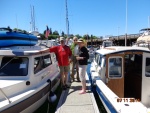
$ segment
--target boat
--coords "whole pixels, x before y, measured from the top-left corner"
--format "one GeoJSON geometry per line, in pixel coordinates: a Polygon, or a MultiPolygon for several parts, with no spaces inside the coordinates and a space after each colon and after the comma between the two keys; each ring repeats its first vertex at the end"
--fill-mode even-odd
{"type": "Polygon", "coordinates": [[[95,52],[95,56],[90,68],[90,77],[92,85],[96,87],[96,91],[105,108],[108,113],[150,113],[150,87],[149,89],[150,83],[150,52],[149,48],[134,46],[133,47],[129,46],[110,46],[108,47],[102,48],[98,50],[95,52]]]}
{"type": "Polygon", "coordinates": [[[99,48],[103,48],[108,47],[113,45],[113,42],[108,40],[104,40],[106,41],[103,41],[101,47],[99,48]]]}
{"type": "Polygon", "coordinates": [[[143,32],[139,34],[143,34],[139,37],[138,37],[136,42],[134,46],[146,47],[150,47],[149,45],[150,41],[150,28],[143,28],[145,29],[141,29],[140,32],[143,32]]]}
{"type": "Polygon", "coordinates": [[[5,47],[19,45],[17,46],[21,45],[25,45],[32,46],[36,44],[38,40],[37,37],[32,34],[27,33],[23,32],[13,31],[12,29],[8,28],[0,28],[0,47],[4,47],[5,45],[5,47]]]}
{"type": "MultiPolygon", "coordinates": [[[[42,46],[36,46],[34,41],[33,39],[33,43],[31,43],[27,40],[30,34],[25,34],[12,31],[13,30],[9,31],[6,29],[6,31],[1,31],[7,33],[3,36],[6,36],[6,34],[15,34],[15,37],[12,37],[12,41],[15,39],[15,43],[8,40],[7,39],[7,37],[2,37],[6,39],[4,44],[0,46],[0,100],[0,113],[31,113],[33,112],[41,106],[47,99],[51,100],[50,96],[54,94],[53,92],[54,92],[59,85],[60,81],[60,71],[58,67],[58,65],[55,54],[49,52],[49,48],[42,46]],[[8,45],[7,41],[9,42],[9,44],[8,45]],[[28,41],[28,43],[25,42],[28,41]]],[[[0,35],[4,33],[1,33],[0,31],[0,35]]],[[[34,39],[34,35],[33,38],[34,39]]]]}

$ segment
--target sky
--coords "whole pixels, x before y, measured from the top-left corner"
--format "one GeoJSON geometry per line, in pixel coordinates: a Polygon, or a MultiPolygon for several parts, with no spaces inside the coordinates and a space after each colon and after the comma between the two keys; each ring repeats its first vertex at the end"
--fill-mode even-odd
{"type": "MultiPolygon", "coordinates": [[[[69,33],[74,35],[78,34],[82,36],[86,34],[90,35],[108,37],[106,36],[111,36],[124,35],[125,33],[130,34],[135,34],[139,33],[140,29],[149,27],[150,25],[150,0],[67,0],[68,10],[69,29],[69,33]]],[[[66,32],[67,34],[66,27],[66,9],[65,2],[66,0],[0,0],[0,27],[5,27],[10,26],[13,30],[13,28],[17,28],[29,31],[31,30],[31,24],[30,26],[31,18],[31,6],[34,6],[35,20],[35,26],[41,34],[42,33],[46,30],[46,25],[54,31],[57,30],[60,34],[63,30],[65,34],[66,32]]]]}

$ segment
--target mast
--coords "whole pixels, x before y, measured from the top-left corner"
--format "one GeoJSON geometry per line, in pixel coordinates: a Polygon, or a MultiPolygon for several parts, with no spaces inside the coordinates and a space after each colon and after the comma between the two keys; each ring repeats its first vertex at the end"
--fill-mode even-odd
{"type": "Polygon", "coordinates": [[[34,6],[31,6],[31,24],[30,22],[31,26],[31,32],[34,31],[35,31],[35,17],[34,10],[34,6]]]}
{"type": "Polygon", "coordinates": [[[125,33],[126,31],[125,36],[125,46],[127,46],[127,0],[126,1],[126,26],[125,33]]]}
{"type": "Polygon", "coordinates": [[[67,0],[66,1],[66,26],[67,38],[69,38],[69,26],[68,13],[67,0]]]}

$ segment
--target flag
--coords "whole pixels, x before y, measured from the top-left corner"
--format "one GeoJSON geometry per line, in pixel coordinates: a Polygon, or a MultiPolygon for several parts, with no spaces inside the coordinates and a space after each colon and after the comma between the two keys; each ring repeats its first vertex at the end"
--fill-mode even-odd
{"type": "Polygon", "coordinates": [[[50,33],[50,31],[47,25],[46,34],[45,32],[45,36],[47,39],[50,33]]]}

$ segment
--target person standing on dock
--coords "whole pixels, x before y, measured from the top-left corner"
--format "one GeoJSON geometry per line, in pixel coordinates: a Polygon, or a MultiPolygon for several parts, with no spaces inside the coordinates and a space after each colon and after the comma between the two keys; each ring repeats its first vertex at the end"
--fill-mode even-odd
{"type": "Polygon", "coordinates": [[[82,90],[78,93],[81,94],[85,94],[86,92],[86,77],[85,79],[87,65],[88,63],[89,56],[87,48],[85,46],[84,40],[82,39],[80,39],[76,42],[78,42],[79,48],[79,56],[76,57],[77,61],[78,59],[79,67],[79,74],[82,85],[82,90]]]}
{"type": "Polygon", "coordinates": [[[64,37],[60,37],[60,44],[59,46],[55,46],[51,48],[50,47],[50,52],[54,52],[56,55],[57,61],[58,59],[58,64],[60,69],[61,79],[61,84],[63,89],[66,90],[64,89],[69,88],[68,84],[67,86],[68,74],[70,70],[70,65],[72,53],[70,49],[70,46],[69,48],[66,44],[65,46],[65,41],[64,37]]]}
{"type": "Polygon", "coordinates": [[[78,53],[79,49],[78,51],[79,46],[77,42],[78,40],[78,38],[76,37],[74,37],[73,40],[74,41],[71,46],[72,56],[72,62],[71,73],[72,71],[71,76],[72,80],[75,81],[74,78],[75,80],[74,76],[75,72],[74,71],[75,65],[76,67],[76,73],[77,71],[76,77],[77,81],[81,82],[80,81],[79,76],[79,71],[78,67],[79,69],[78,64],[76,57],[77,56],[79,52],[78,53]]]}

